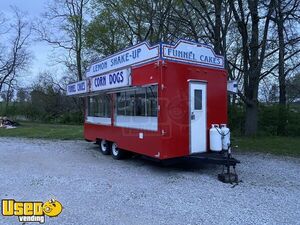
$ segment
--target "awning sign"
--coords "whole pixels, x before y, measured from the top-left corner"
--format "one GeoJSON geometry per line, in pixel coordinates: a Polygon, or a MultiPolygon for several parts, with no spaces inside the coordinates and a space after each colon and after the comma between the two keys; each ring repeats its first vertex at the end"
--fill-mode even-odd
{"type": "Polygon", "coordinates": [[[118,88],[128,86],[132,85],[131,84],[131,80],[130,73],[131,75],[131,71],[128,67],[128,69],[125,69],[113,72],[98,76],[93,77],[90,79],[91,85],[90,83],[91,90],[89,90],[93,92],[95,91],[99,91],[109,89],[118,88]]]}
{"type": "Polygon", "coordinates": [[[218,68],[224,68],[224,59],[222,56],[216,55],[211,47],[206,45],[192,42],[183,40],[179,40],[175,45],[163,44],[162,45],[162,59],[168,59],[173,61],[177,61],[186,63],[197,64],[202,66],[218,68]]]}
{"type": "Polygon", "coordinates": [[[83,94],[87,92],[87,82],[88,81],[84,80],[82,81],[81,81],[67,85],[67,94],[68,96],[72,95],[76,95],[83,94]]]}
{"type": "Polygon", "coordinates": [[[86,72],[86,77],[90,77],[98,75],[109,72],[110,71],[118,69],[135,64],[135,65],[145,63],[159,58],[160,54],[159,53],[159,45],[157,45],[150,47],[147,42],[143,42],[139,44],[134,46],[133,46],[118,53],[103,59],[101,61],[94,63],[90,66],[86,72]]]}

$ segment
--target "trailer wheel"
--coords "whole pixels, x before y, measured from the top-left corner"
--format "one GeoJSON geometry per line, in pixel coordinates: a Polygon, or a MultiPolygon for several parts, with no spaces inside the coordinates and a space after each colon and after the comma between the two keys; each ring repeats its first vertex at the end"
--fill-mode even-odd
{"type": "Polygon", "coordinates": [[[109,155],[111,152],[111,146],[109,142],[103,139],[100,141],[100,150],[103,155],[109,155]]]}
{"type": "Polygon", "coordinates": [[[125,154],[125,152],[123,150],[119,149],[116,143],[112,143],[111,150],[112,157],[117,160],[119,160],[123,158],[124,158],[125,154]]]}

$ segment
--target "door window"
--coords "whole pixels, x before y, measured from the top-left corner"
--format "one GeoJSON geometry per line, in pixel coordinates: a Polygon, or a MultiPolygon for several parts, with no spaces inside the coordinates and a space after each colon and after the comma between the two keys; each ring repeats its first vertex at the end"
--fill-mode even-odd
{"type": "Polygon", "coordinates": [[[194,92],[194,109],[197,110],[202,110],[202,90],[195,89],[194,92]]]}

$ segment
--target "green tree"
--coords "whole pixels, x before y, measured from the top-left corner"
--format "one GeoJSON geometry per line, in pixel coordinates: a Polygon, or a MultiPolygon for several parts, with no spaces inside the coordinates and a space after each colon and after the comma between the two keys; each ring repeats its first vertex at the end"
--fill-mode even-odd
{"type": "Polygon", "coordinates": [[[35,27],[39,37],[39,40],[44,41],[56,48],[63,49],[66,53],[63,58],[60,59],[60,62],[64,63],[67,67],[71,73],[76,73],[78,81],[83,79],[84,63],[83,57],[84,47],[84,33],[85,27],[87,22],[85,18],[87,14],[87,10],[89,2],[89,0],[54,0],[48,5],[47,9],[43,15],[41,20],[39,20],[35,27]]]}
{"type": "Polygon", "coordinates": [[[97,16],[93,18],[93,19],[89,24],[86,30],[85,35],[87,46],[89,48],[104,56],[112,54],[116,52],[121,49],[125,48],[128,44],[124,34],[126,34],[127,29],[119,20],[115,18],[114,13],[109,9],[102,9],[97,16]]]}
{"type": "Polygon", "coordinates": [[[288,79],[287,80],[287,98],[289,103],[298,102],[300,102],[300,73],[297,73],[296,75],[288,79]]]}

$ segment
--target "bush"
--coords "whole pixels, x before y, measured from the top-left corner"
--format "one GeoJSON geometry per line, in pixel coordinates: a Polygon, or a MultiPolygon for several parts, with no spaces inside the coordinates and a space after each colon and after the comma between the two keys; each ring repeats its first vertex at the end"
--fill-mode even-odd
{"type": "Polygon", "coordinates": [[[228,124],[231,130],[234,134],[240,135],[244,133],[244,129],[245,113],[244,108],[242,105],[236,104],[238,105],[230,105],[228,108],[228,124]]]}
{"type": "Polygon", "coordinates": [[[265,105],[261,104],[259,107],[258,121],[258,125],[259,135],[264,136],[272,135],[276,135],[277,134],[278,118],[278,106],[270,105],[265,105]]]}
{"type": "Polygon", "coordinates": [[[289,110],[288,116],[288,120],[287,127],[288,136],[300,136],[300,106],[298,105],[292,105],[289,110]]]}
{"type": "MultiPolygon", "coordinates": [[[[259,105],[258,120],[258,136],[264,136],[277,135],[277,128],[279,121],[278,116],[278,112],[279,108],[277,104],[273,105],[261,104],[259,105]]],[[[239,105],[229,106],[229,125],[232,131],[236,135],[242,135],[244,132],[245,110],[243,106],[239,105]]],[[[300,106],[296,105],[290,105],[287,116],[288,120],[287,127],[286,126],[288,136],[300,136],[300,106]]]]}
{"type": "Polygon", "coordinates": [[[3,103],[0,103],[0,116],[6,116],[14,120],[24,120],[48,123],[52,123],[73,124],[82,124],[84,117],[82,110],[78,109],[78,107],[74,107],[75,109],[70,110],[70,107],[65,107],[64,110],[54,111],[56,110],[45,110],[42,105],[38,107],[30,102],[22,103],[14,102],[9,104],[7,108],[3,103]]]}

